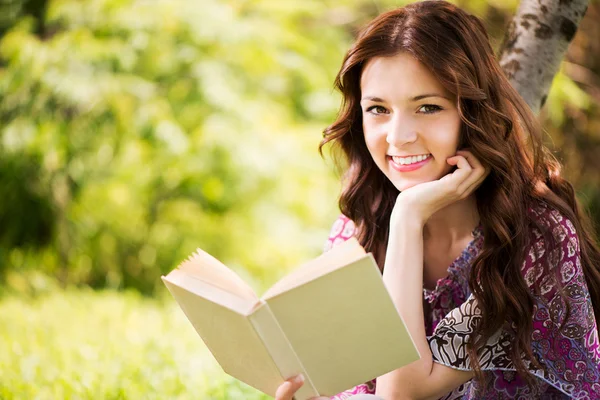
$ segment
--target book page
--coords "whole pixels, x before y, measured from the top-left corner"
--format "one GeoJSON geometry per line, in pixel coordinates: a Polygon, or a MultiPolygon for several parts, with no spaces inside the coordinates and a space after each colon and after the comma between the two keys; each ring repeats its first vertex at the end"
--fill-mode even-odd
{"type": "Polygon", "coordinates": [[[171,286],[176,286],[198,296],[227,308],[241,315],[248,315],[263,302],[259,299],[245,299],[239,296],[221,288],[204,280],[188,274],[176,268],[166,276],[160,277],[172,293],[171,286]]]}
{"type": "Polygon", "coordinates": [[[266,393],[274,395],[277,388],[284,380],[267,349],[247,316],[200,296],[174,283],[169,278],[163,278],[165,284],[184,312],[206,345],[225,372],[251,386],[266,393]]]}
{"type": "Polygon", "coordinates": [[[376,263],[371,253],[350,264],[265,300],[314,385],[321,396],[331,396],[419,359],[417,351],[387,291],[376,263]]]}
{"type": "Polygon", "coordinates": [[[355,238],[353,237],[329,250],[318,257],[300,266],[274,284],[261,298],[265,300],[296,287],[300,286],[314,279],[327,274],[335,270],[353,262],[360,258],[365,256],[365,251],[355,238]]]}
{"type": "Polygon", "coordinates": [[[249,285],[242,280],[236,273],[227,267],[214,257],[198,248],[195,253],[176,268],[195,278],[222,289],[240,297],[254,302],[258,302],[258,297],[249,285]]]}

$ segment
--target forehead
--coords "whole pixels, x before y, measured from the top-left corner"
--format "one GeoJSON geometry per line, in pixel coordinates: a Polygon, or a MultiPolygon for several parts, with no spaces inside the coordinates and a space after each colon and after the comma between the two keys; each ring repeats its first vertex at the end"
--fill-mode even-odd
{"type": "Polygon", "coordinates": [[[368,61],[362,71],[360,83],[362,94],[368,96],[370,95],[385,98],[408,97],[413,97],[424,93],[435,92],[442,93],[450,97],[450,95],[435,76],[423,64],[407,53],[400,53],[391,57],[376,57],[368,61]]]}

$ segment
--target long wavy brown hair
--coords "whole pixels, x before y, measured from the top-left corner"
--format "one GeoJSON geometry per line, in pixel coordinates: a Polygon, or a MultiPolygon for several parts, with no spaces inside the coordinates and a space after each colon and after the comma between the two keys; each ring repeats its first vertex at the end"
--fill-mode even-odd
{"type": "Polygon", "coordinates": [[[472,265],[469,284],[482,312],[478,327],[478,335],[469,345],[470,360],[478,379],[485,380],[476,355],[488,339],[502,327],[512,333],[511,358],[518,373],[531,385],[535,378],[528,372],[524,359],[541,368],[531,349],[533,299],[521,273],[521,269],[532,224],[544,233],[548,248],[556,244],[554,236],[527,211],[531,205],[539,201],[560,212],[574,223],[579,238],[582,266],[593,304],[596,320],[600,322],[600,253],[589,218],[578,204],[573,186],[560,176],[560,165],[542,143],[542,129],[534,114],[506,78],[491,47],[485,27],[478,18],[445,1],[434,0],[415,3],[381,14],[363,29],[346,55],[334,84],[344,96],[337,120],[326,129],[319,149],[322,155],[324,145],[331,142],[342,158],[337,160],[344,172],[343,187],[339,202],[341,211],[355,223],[359,240],[366,250],[372,252],[382,271],[386,252],[390,215],[399,192],[374,163],[365,144],[362,122],[360,79],[363,67],[371,58],[393,56],[406,51],[429,69],[449,92],[455,95],[461,120],[461,147],[468,149],[492,171],[475,193],[484,236],[483,249],[472,265]]]}

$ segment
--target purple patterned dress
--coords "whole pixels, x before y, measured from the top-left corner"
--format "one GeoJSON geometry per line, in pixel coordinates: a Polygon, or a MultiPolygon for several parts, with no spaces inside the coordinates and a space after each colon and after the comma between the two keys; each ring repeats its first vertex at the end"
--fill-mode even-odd
{"type": "MultiPolygon", "coordinates": [[[[491,379],[491,388],[483,392],[481,383],[474,378],[460,386],[441,399],[447,400],[458,399],[468,400],[475,399],[600,399],[600,348],[596,323],[590,297],[581,266],[579,243],[573,223],[558,212],[541,203],[528,211],[556,240],[557,246],[547,252],[542,233],[535,227],[530,227],[530,239],[521,271],[534,299],[533,328],[531,339],[532,349],[544,370],[538,370],[527,364],[532,374],[538,378],[533,388],[528,387],[515,370],[509,356],[510,340],[509,334],[501,330],[488,341],[479,360],[481,367],[491,379]],[[564,322],[568,302],[571,312],[564,322]],[[557,291],[563,287],[563,297],[557,291]]],[[[470,370],[470,364],[466,349],[466,343],[472,334],[475,320],[479,318],[480,311],[468,285],[468,278],[472,263],[483,247],[483,230],[479,225],[473,232],[473,239],[458,258],[449,266],[447,277],[438,280],[435,290],[424,289],[424,299],[429,306],[430,313],[425,316],[427,334],[434,361],[455,369],[470,370]]],[[[355,230],[353,222],[341,215],[333,226],[325,250],[351,237],[355,230]]],[[[330,399],[344,399],[359,393],[375,394],[376,379],[335,395],[330,399]]]]}

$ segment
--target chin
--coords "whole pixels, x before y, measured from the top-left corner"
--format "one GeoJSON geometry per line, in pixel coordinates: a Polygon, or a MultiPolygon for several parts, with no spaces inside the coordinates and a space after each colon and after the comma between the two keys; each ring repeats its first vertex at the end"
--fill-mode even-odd
{"type": "MultiPolygon", "coordinates": [[[[427,174],[429,176],[421,176],[420,178],[406,179],[401,178],[397,176],[393,176],[393,178],[386,174],[387,177],[396,188],[401,192],[423,183],[430,182],[440,179],[448,173],[450,172],[451,168],[448,168],[448,171],[442,171],[441,173],[433,175],[427,174]]],[[[389,171],[393,174],[396,171],[389,171]]]]}
{"type": "Polygon", "coordinates": [[[420,182],[410,181],[401,180],[399,181],[392,181],[392,184],[401,192],[417,185],[424,182],[420,182]]]}

